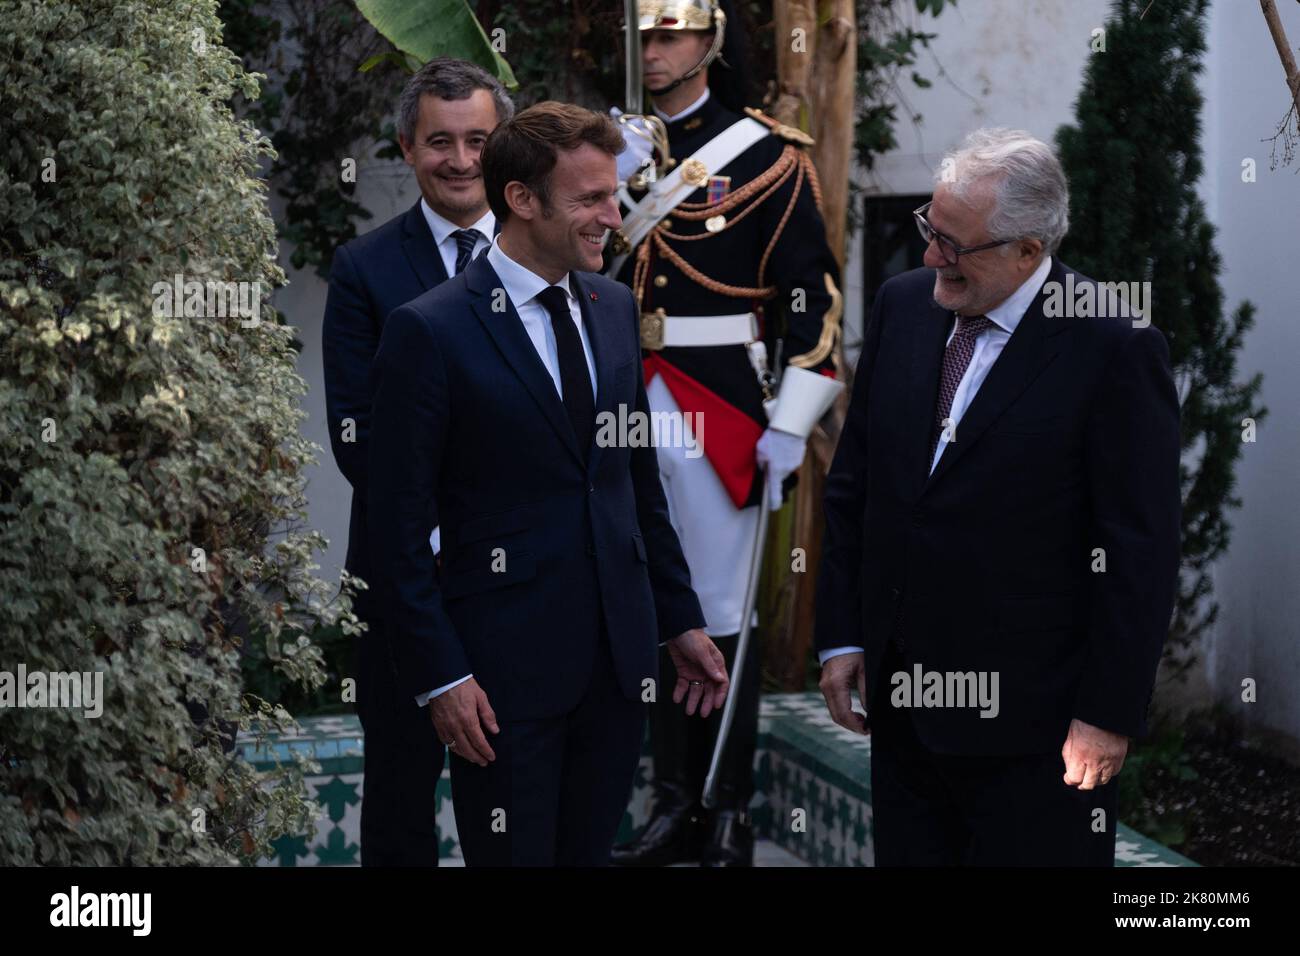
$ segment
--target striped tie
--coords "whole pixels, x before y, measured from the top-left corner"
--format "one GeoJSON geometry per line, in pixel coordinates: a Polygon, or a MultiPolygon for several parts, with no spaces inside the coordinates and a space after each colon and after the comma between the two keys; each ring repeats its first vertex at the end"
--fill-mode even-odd
{"type": "Polygon", "coordinates": [[[957,388],[971,361],[978,335],[995,325],[986,316],[958,317],[958,327],[947,347],[944,354],[938,404],[936,408],[930,448],[929,462],[933,462],[945,421],[949,416],[957,388]]]}
{"type": "Polygon", "coordinates": [[[478,230],[471,228],[455,230],[451,235],[457,242],[457,256],[455,266],[455,274],[460,274],[471,260],[474,248],[482,235],[478,230]]]}

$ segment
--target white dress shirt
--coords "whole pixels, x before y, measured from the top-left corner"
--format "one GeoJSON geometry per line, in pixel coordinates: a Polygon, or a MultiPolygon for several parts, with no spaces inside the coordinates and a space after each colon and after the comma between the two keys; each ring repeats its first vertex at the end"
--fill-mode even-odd
{"type": "Polygon", "coordinates": [[[710,95],[710,89],[706,86],[700,97],[694,102],[675,115],[670,116],[655,106],[654,111],[658,117],[666,122],[674,122],[685,118],[699,109],[706,103],[710,95]]]}
{"type": "MultiPolygon", "coordinates": [[[[487,256],[519,318],[562,399],[563,393],[559,370],[558,349],[549,314],[543,304],[536,299],[537,295],[552,284],[509,257],[501,248],[499,238],[491,244],[487,256]]],[[[594,355],[578,302],[570,286],[570,276],[567,272],[555,285],[564,291],[571,318],[577,327],[589,371],[594,401],[597,387],[594,355]]],[[[470,679],[470,674],[415,698],[417,704],[422,707],[431,699],[470,679]]],[[[509,321],[509,316],[503,312],[499,317],[501,321],[509,321]]]]}
{"type": "MultiPolygon", "coordinates": [[[[955,391],[949,416],[953,425],[954,440],[960,440],[960,420],[969,406],[1045,281],[1053,260],[1046,255],[1037,270],[1002,303],[985,314],[994,325],[979,334],[976,339],[972,358],[955,391]]],[[[819,661],[823,665],[833,657],[848,653],[862,652],[864,648],[856,646],[841,646],[819,652],[819,661]]],[[[929,471],[933,472],[948,443],[942,432],[929,471]]],[[[946,342],[945,349],[955,333],[958,326],[955,322],[946,342]]]]}
{"type": "Polygon", "coordinates": [[[478,230],[481,236],[477,241],[471,256],[476,257],[492,242],[495,229],[495,216],[489,209],[477,222],[468,227],[461,227],[435,212],[422,196],[420,203],[421,208],[433,236],[448,277],[455,276],[455,265],[458,253],[458,244],[452,234],[462,228],[472,228],[478,230]]]}
{"type": "MultiPolygon", "coordinates": [[[[560,376],[557,344],[548,311],[535,297],[551,283],[509,257],[501,247],[498,237],[487,253],[487,258],[500,279],[507,296],[518,312],[520,320],[562,399],[563,393],[560,376]]],[[[597,385],[593,353],[588,333],[583,322],[577,298],[571,288],[570,275],[566,273],[555,285],[564,291],[571,317],[578,330],[588,368],[594,399],[597,385]]]]}

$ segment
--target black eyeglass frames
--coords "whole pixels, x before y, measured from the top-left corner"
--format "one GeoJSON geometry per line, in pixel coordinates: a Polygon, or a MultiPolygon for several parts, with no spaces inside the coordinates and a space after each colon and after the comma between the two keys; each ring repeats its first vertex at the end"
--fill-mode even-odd
{"type": "Polygon", "coordinates": [[[1016,240],[999,240],[970,247],[961,247],[950,238],[934,228],[924,216],[932,204],[931,200],[912,212],[920,234],[925,243],[936,242],[941,255],[948,266],[956,265],[959,256],[994,248],[1016,240]]]}

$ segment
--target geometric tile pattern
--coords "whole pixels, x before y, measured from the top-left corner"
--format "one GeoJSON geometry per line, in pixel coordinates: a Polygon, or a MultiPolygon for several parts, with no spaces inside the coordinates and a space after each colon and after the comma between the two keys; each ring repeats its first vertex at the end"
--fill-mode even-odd
{"type": "MultiPolygon", "coordinates": [[[[819,693],[763,695],[756,758],[756,793],[751,809],[758,837],[775,844],[768,855],[789,860],[788,854],[814,866],[869,866],[873,864],[870,777],[871,739],[842,729],[831,720],[819,693]]],[[[343,866],[359,864],[360,800],[362,789],[362,738],[359,720],[352,715],[300,719],[300,733],[276,737],[267,750],[258,750],[250,737],[242,734],[237,745],[243,757],[256,767],[269,767],[297,752],[320,763],[321,772],[307,778],[313,796],[322,809],[314,833],[282,838],[275,845],[275,856],[260,866],[343,866]]],[[[1121,824],[1117,833],[1116,866],[1197,866],[1191,861],[1121,824]]],[[[654,767],[647,746],[638,767],[634,789],[618,838],[629,837],[648,820],[651,808],[650,781],[654,767]]],[[[449,768],[444,768],[436,793],[441,859],[453,865],[461,862],[450,792],[449,768]]]]}
{"type": "Polygon", "coordinates": [[[1120,867],[1130,866],[1151,867],[1199,867],[1197,863],[1142,835],[1121,823],[1117,826],[1115,866],[1120,867]]]}
{"type": "MultiPolygon", "coordinates": [[[[763,796],[754,809],[760,833],[797,856],[817,866],[871,866],[873,861],[870,774],[871,738],[842,729],[832,721],[819,692],[765,696],[760,713],[760,743],[756,771],[757,789],[763,796]]],[[[1117,832],[1115,866],[1198,866],[1194,862],[1120,823],[1117,832]]]]}

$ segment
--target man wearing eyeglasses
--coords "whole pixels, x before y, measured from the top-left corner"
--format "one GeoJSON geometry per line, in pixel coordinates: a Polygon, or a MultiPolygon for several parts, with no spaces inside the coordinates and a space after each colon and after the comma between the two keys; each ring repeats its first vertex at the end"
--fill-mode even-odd
{"type": "Polygon", "coordinates": [[[926,242],[925,266],[885,282],[875,297],[846,422],[825,487],[826,534],[818,587],[816,635],[824,697],[837,724],[871,736],[874,848],[876,865],[1114,865],[1118,775],[1131,738],[1141,735],[1172,608],[1179,562],[1179,407],[1163,334],[1125,306],[1063,316],[1044,305],[1063,288],[1099,287],[1054,257],[1068,226],[1069,192],[1052,149],[1021,131],[979,130],[945,160],[931,201],[915,212],[926,242]],[[867,714],[852,709],[855,689],[867,714]]]}

